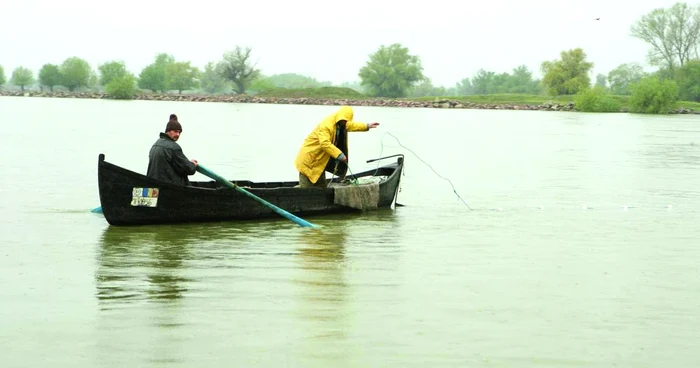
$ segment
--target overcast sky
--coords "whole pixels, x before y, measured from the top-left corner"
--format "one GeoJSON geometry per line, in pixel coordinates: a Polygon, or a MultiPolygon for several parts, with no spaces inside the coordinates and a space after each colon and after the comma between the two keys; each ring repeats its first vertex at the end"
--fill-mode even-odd
{"type": "Polygon", "coordinates": [[[539,78],[541,61],[557,59],[561,51],[581,47],[595,65],[593,74],[606,73],[621,63],[640,62],[649,70],[645,57],[649,46],[630,36],[630,26],[643,15],[656,8],[672,6],[676,1],[666,0],[545,0],[423,1],[412,4],[405,0],[355,0],[342,2],[314,0],[262,0],[258,1],[208,0],[191,1],[125,0],[111,2],[80,0],[0,0],[0,62],[8,79],[16,66],[27,67],[37,72],[44,63],[60,64],[66,57],[77,56],[87,60],[95,70],[98,64],[111,60],[123,60],[136,75],[161,52],[172,54],[176,60],[190,61],[201,69],[208,61],[219,61],[224,53],[237,45],[253,47],[253,57],[264,74],[296,73],[335,83],[358,80],[358,71],[381,45],[400,43],[421,58],[425,74],[434,84],[450,87],[463,78],[470,77],[480,68],[500,73],[525,63],[539,78]]]}

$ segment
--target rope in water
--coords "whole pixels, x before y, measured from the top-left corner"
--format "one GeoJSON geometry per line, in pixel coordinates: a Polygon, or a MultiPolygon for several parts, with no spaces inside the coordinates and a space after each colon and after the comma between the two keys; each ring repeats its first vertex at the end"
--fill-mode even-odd
{"type": "MultiPolygon", "coordinates": [[[[448,181],[452,188],[454,193],[458,198],[460,200],[471,210],[473,210],[464,200],[457,192],[453,184],[449,179],[442,176],[435,171],[431,165],[430,165],[422,159],[414,152],[406,146],[402,145],[398,138],[388,132],[385,132],[380,140],[381,148],[379,156],[381,157],[384,148],[383,139],[384,135],[388,135],[394,138],[400,146],[412,153],[412,154],[427,166],[439,177],[444,180],[448,181]]],[[[378,171],[379,164],[377,164],[377,169],[378,171]]]]}
{"type": "MultiPolygon", "coordinates": [[[[380,140],[381,147],[379,156],[381,157],[384,149],[383,138],[386,134],[394,138],[400,146],[410,152],[417,158],[432,170],[436,175],[442,179],[447,181],[451,186],[453,191],[457,197],[465,206],[471,210],[473,210],[459,194],[456,190],[453,184],[449,179],[442,176],[429,164],[422,159],[414,152],[410,149],[402,144],[398,138],[389,132],[385,132],[380,140]]],[[[348,172],[350,173],[350,177],[355,178],[350,181],[357,186],[359,186],[358,180],[353,173],[348,164],[346,164],[348,172]]],[[[374,174],[378,172],[379,167],[379,163],[377,163],[377,167],[374,174]]],[[[333,173],[335,177],[335,173],[338,164],[336,162],[336,167],[333,173]]],[[[333,182],[334,178],[332,177],[330,182],[333,182]]]]}

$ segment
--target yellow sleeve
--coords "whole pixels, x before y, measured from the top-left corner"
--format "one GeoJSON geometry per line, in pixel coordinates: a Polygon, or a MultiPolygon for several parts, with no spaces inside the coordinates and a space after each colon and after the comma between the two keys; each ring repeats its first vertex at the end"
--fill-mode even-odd
{"type": "Polygon", "coordinates": [[[342,153],[341,150],[332,144],[331,137],[333,133],[325,127],[321,127],[318,132],[318,138],[321,148],[332,157],[336,158],[342,153]]]}
{"type": "Polygon", "coordinates": [[[368,131],[369,127],[367,123],[366,123],[354,121],[346,123],[346,127],[347,131],[368,131]]]}

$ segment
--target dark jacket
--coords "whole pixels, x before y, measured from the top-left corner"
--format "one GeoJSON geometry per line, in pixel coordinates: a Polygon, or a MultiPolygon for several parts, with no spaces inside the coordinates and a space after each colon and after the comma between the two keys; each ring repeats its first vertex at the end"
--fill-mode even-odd
{"type": "Polygon", "coordinates": [[[146,176],[184,186],[189,185],[188,175],[193,175],[196,171],[196,167],[184,154],[180,146],[165,133],[160,133],[160,137],[153,145],[149,153],[149,163],[146,176]]]}

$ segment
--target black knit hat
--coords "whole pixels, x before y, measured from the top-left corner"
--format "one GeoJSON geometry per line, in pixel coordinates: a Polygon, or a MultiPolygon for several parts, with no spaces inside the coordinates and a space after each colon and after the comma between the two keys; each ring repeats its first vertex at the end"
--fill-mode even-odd
{"type": "Polygon", "coordinates": [[[173,120],[171,120],[167,123],[165,131],[166,133],[171,130],[178,130],[181,132],[182,132],[182,128],[181,124],[177,121],[173,120]]]}

